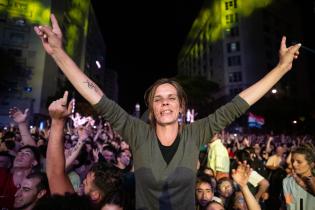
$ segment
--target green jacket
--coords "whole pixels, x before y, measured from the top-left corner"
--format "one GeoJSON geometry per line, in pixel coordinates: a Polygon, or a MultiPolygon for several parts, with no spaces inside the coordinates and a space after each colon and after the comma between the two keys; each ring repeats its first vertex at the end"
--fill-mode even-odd
{"type": "Polygon", "coordinates": [[[133,154],[136,184],[136,210],[144,209],[149,210],[158,209],[162,210],[175,209],[184,209],[191,210],[195,208],[195,187],[197,164],[200,145],[208,142],[214,133],[218,133],[247,110],[249,106],[243,99],[237,96],[230,102],[216,110],[214,113],[205,118],[198,120],[191,124],[185,126],[180,134],[180,142],[177,150],[169,165],[166,164],[159,147],[155,129],[148,124],[139,119],[133,117],[127,113],[118,105],[104,96],[99,103],[94,106],[97,112],[110,122],[114,130],[118,131],[122,136],[130,145],[133,154]]]}

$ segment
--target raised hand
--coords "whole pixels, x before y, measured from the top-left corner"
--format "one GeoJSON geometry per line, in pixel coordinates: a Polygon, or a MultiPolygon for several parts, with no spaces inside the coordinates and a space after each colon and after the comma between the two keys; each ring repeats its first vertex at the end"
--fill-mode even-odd
{"type": "Polygon", "coordinates": [[[305,183],[305,179],[304,179],[297,175],[293,169],[292,170],[292,176],[295,180],[297,184],[301,186],[302,188],[306,190],[307,188],[305,183]]]}
{"type": "Polygon", "coordinates": [[[236,170],[234,168],[232,171],[232,177],[235,182],[241,187],[243,187],[247,185],[249,177],[251,173],[251,169],[249,165],[248,165],[245,160],[243,163],[239,162],[238,161],[238,166],[236,170]]]}
{"type": "Polygon", "coordinates": [[[68,106],[67,107],[68,91],[65,91],[64,96],[61,98],[51,103],[48,109],[50,115],[53,120],[63,120],[68,117],[71,113],[73,105],[73,101],[70,102],[68,106]]]}
{"type": "Polygon", "coordinates": [[[98,154],[99,156],[99,150],[100,149],[96,148],[92,150],[93,155],[94,159],[94,162],[98,162],[99,158],[98,154]]]}
{"type": "Polygon", "coordinates": [[[84,126],[79,126],[77,130],[78,132],[79,140],[85,141],[88,138],[91,131],[91,128],[89,124],[88,124],[84,126]]]}
{"type": "Polygon", "coordinates": [[[19,109],[16,107],[14,107],[9,109],[9,117],[13,119],[17,124],[24,123],[25,123],[28,115],[29,109],[26,109],[25,108],[24,113],[19,109]]]}
{"type": "Polygon", "coordinates": [[[297,59],[299,54],[299,49],[301,46],[301,44],[296,44],[291,46],[287,48],[286,43],[286,37],[284,36],[283,35],[282,39],[279,52],[279,66],[283,66],[286,71],[290,70],[292,67],[292,65],[293,59],[297,59]]]}
{"type": "Polygon", "coordinates": [[[51,14],[51,21],[52,27],[48,26],[35,26],[34,29],[37,35],[38,35],[42,42],[43,46],[45,50],[48,54],[53,55],[55,51],[62,48],[62,33],[57,21],[56,16],[55,18],[54,14],[51,14]]]}

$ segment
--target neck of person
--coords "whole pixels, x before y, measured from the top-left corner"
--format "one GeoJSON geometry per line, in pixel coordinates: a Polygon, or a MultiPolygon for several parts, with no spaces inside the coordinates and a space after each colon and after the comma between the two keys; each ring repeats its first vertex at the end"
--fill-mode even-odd
{"type": "Polygon", "coordinates": [[[172,145],[175,140],[177,136],[179,131],[179,127],[178,123],[172,123],[174,124],[163,125],[157,124],[156,127],[156,133],[158,138],[160,142],[163,146],[168,146],[172,145]]]}

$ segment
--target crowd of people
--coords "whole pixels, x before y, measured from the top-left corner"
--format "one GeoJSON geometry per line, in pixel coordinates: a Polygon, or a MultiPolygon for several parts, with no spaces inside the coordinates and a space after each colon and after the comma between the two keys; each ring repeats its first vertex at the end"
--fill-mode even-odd
{"type": "MultiPolygon", "coordinates": [[[[135,209],[135,182],[132,152],[129,145],[118,133],[114,131],[109,123],[100,118],[84,117],[78,113],[74,115],[67,113],[67,119],[61,128],[62,132],[61,138],[51,138],[50,132],[54,132],[59,135],[57,130],[51,131],[53,119],[46,128],[29,127],[27,122],[28,116],[27,110],[23,112],[17,108],[10,109],[10,115],[14,123],[5,128],[1,128],[0,161],[0,206],[4,209],[48,209],[59,202],[68,204],[67,209],[91,208],[102,209],[135,209]],[[50,196],[52,200],[46,200],[50,196]]],[[[306,135],[299,136],[281,135],[232,134],[222,131],[208,142],[200,147],[194,193],[196,209],[271,209],[300,209],[302,204],[306,210],[315,208],[315,184],[314,173],[315,150],[313,137],[306,135]]]]}
{"type": "Polygon", "coordinates": [[[0,204],[3,209],[100,209],[104,210],[115,209],[159,209],[163,210],[178,209],[205,209],[209,210],[228,209],[256,210],[263,209],[315,209],[315,183],[314,176],[315,152],[312,138],[308,136],[261,136],[240,134],[235,136],[222,132],[227,126],[244,113],[280,80],[292,67],[293,60],[298,58],[300,43],[287,48],[285,36],[281,41],[278,65],[259,81],[241,92],[230,102],[222,106],[209,116],[195,121],[189,124],[184,123],[187,99],[185,92],[178,82],[172,79],[159,79],[145,92],[145,98],[148,109],[148,123],[130,115],[117,104],[108,98],[100,88],[84,74],[62,48],[62,34],[55,16],[51,15],[51,26],[38,26],[34,28],[45,49],[79,93],[91,104],[99,115],[97,119],[90,117],[83,117],[79,114],[72,114],[73,101],[68,101],[68,91],[59,99],[52,102],[48,108],[50,119],[48,127],[41,130],[34,128],[30,131],[27,122],[28,110],[23,111],[15,107],[8,112],[16,125],[1,131],[0,204]]]}

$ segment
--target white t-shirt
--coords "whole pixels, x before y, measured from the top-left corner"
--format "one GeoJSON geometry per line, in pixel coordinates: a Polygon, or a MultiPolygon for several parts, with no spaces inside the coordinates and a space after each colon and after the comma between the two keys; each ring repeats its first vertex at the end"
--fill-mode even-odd
{"type": "Polygon", "coordinates": [[[254,186],[255,187],[257,187],[259,183],[260,182],[265,178],[262,176],[254,170],[253,170],[250,175],[249,178],[248,182],[254,186]]]}

